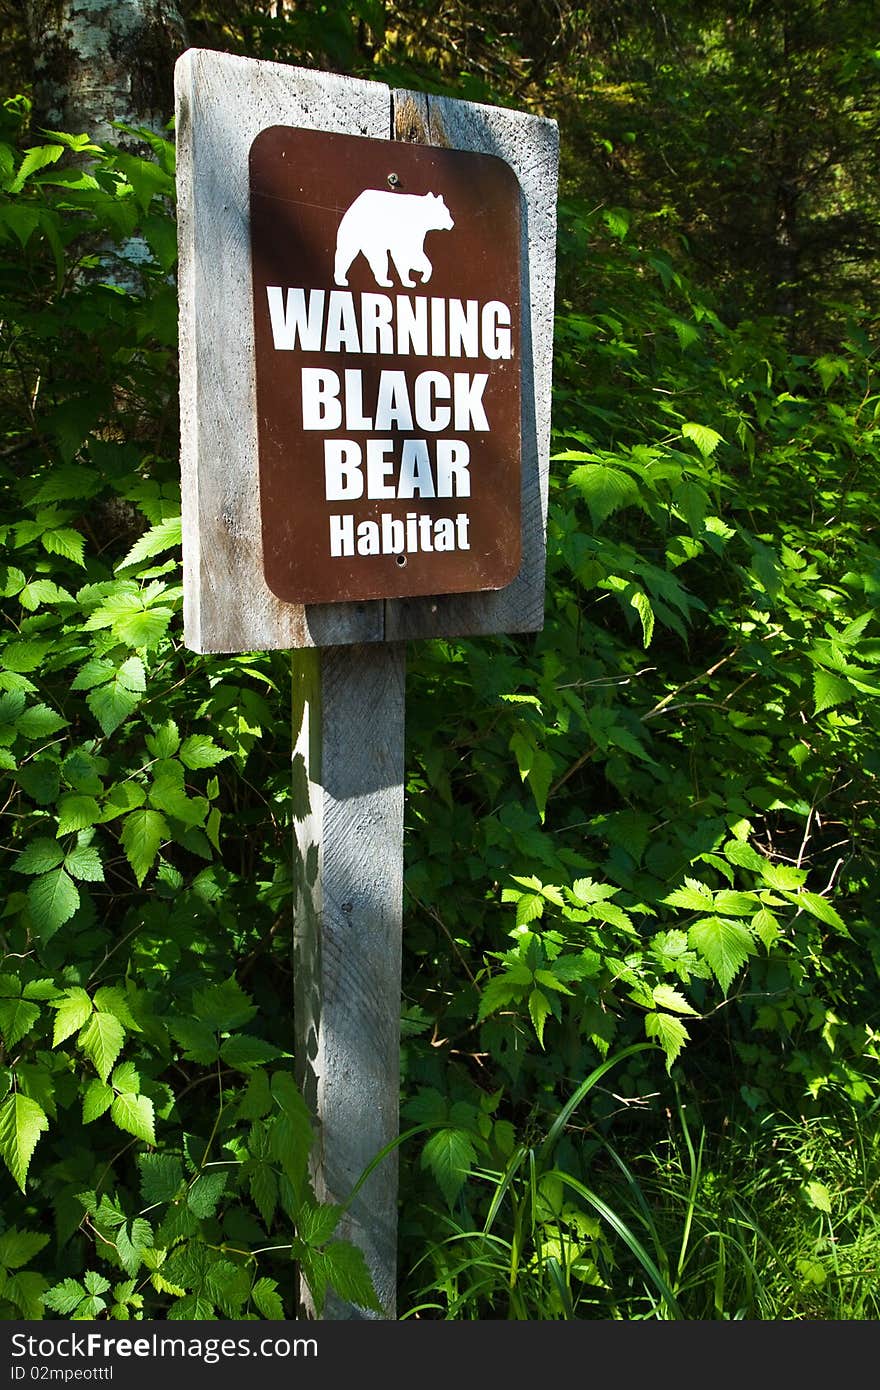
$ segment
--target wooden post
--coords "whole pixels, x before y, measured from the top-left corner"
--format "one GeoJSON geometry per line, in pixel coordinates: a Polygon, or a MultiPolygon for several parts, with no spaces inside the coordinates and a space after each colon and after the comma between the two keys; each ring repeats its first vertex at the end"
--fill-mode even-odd
{"type": "MultiPolygon", "coordinates": [[[[397,1136],[402,888],[404,642],[411,639],[538,630],[542,626],[548,469],[558,135],[555,122],[513,111],[389,89],[386,85],[192,49],[176,64],[181,394],[181,455],[186,643],[201,653],[294,648],[295,1022],[297,1071],[320,1128],[313,1175],[320,1198],[343,1203],[365,1167],[397,1136]],[[520,571],[505,587],[464,592],[405,587],[346,589],[336,602],[309,602],[307,589],[281,598],[267,581],[261,524],[264,504],[292,521],[295,507],[265,497],[260,472],[258,382],[249,159],[265,133],[284,128],[388,141],[492,156],[503,161],[518,179],[519,256],[509,255],[519,282],[521,467],[509,485],[520,490],[520,571]]],[[[397,1162],[392,1155],[377,1168],[350,1207],[342,1233],[362,1247],[386,1318],[395,1317],[397,1162]]],[[[272,285],[303,294],[293,222],[272,285]]],[[[331,1295],[323,1312],[327,1318],[360,1318],[364,1312],[331,1295]]],[[[339,286],[328,241],[324,292],[339,286]]],[[[343,215],[345,206],[323,197],[309,205],[343,215]]],[[[401,180],[390,166],[374,193],[401,180]]],[[[491,351],[481,369],[495,371],[500,353],[491,351]]],[[[414,164],[397,148],[394,166],[414,164]]],[[[428,294],[443,298],[435,275],[428,294]]]]}
{"type": "MultiPolygon", "coordinates": [[[[319,1134],[314,1173],[318,1199],[343,1203],[366,1165],[398,1135],[399,1040],[403,843],[404,703],[405,658],[403,644],[306,649],[293,654],[293,771],[295,838],[294,908],[295,1052],[300,1085],[318,1118],[319,1134]]],[[[386,1318],[396,1317],[397,1153],[385,1158],[355,1198],[340,1233],[363,1249],[386,1318]]],[[[371,1317],[332,1294],[323,1313],[328,1318],[371,1317]]]]}

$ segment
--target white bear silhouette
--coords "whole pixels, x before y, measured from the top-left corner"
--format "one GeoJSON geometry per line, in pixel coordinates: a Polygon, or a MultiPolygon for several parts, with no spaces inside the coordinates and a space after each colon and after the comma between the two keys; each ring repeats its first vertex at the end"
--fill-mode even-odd
{"type": "Polygon", "coordinates": [[[358,254],[363,254],[379,287],[390,287],[389,255],[397,270],[402,286],[410,288],[417,284],[411,277],[414,271],[420,275],[422,284],[426,283],[432,274],[432,263],[424,253],[424,239],[429,230],[452,230],[454,223],[442,196],[431,193],[414,195],[367,189],[358,196],[342,217],[337,234],[334,275],[336,285],[346,287],[348,270],[358,254]]]}

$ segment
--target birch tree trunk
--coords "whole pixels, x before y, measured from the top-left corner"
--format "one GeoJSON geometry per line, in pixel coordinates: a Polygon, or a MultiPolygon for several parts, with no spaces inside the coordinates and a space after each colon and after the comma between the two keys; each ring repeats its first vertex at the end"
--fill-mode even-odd
{"type": "Polygon", "coordinates": [[[177,0],[25,0],[34,74],[33,126],[89,134],[97,140],[125,144],[125,137],[112,128],[114,120],[162,132],[173,111],[173,70],[176,57],[187,45],[186,31],[177,0]]]}

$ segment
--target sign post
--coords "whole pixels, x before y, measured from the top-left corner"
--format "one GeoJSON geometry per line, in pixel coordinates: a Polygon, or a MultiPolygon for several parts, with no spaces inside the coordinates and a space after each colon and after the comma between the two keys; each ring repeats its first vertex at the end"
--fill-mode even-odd
{"type": "MultiPolygon", "coordinates": [[[[295,1056],[298,1076],[320,1125],[313,1179],[320,1198],[342,1203],[374,1155],[397,1138],[403,841],[404,642],[411,638],[533,631],[542,626],[554,273],[557,142],[555,123],[512,111],[391,90],[383,85],[191,49],[177,65],[185,639],[199,652],[293,648],[293,727],[295,1056]]],[[[395,1317],[397,1166],[393,1155],[380,1164],[356,1196],[341,1233],[363,1248],[386,1317],[395,1317]]],[[[367,1316],[338,1298],[325,1308],[325,1317],[367,1316]]]]}

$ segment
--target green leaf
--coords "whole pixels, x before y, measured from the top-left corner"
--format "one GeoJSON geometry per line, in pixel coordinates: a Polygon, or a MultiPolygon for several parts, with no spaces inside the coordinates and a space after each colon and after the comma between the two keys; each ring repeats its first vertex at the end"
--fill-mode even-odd
{"type": "Polygon", "coordinates": [[[277,1291],[277,1282],[264,1277],[255,1282],[251,1291],[251,1296],[256,1307],[263,1317],[268,1320],[283,1320],[285,1315],[281,1299],[277,1291]]]}
{"type": "Polygon", "coordinates": [[[135,542],[125,557],[116,567],[118,572],[138,564],[145,560],[181,544],[182,523],[179,516],[166,518],[153,526],[135,542]]]}
{"type": "Polygon", "coordinates": [[[340,1241],[331,1243],[322,1253],[325,1276],[342,1300],[376,1312],[382,1311],[372,1283],[362,1251],[352,1244],[340,1241]]]}
{"type": "Polygon", "coordinates": [[[49,1236],[12,1227],[0,1237],[0,1265],[9,1270],[19,1268],[25,1265],[49,1243],[49,1236]]]}
{"type": "Polygon", "coordinates": [[[117,672],[115,679],[124,689],[133,693],[143,693],[146,688],[146,676],[143,662],[138,656],[132,656],[122,663],[117,672]]]}
{"type": "Polygon", "coordinates": [[[158,646],[164,636],[174,612],[170,608],[154,607],[149,609],[124,613],[117,617],[113,623],[113,635],[133,648],[152,648],[158,646]]]}
{"type": "Polygon", "coordinates": [[[654,987],[652,993],[654,1003],[660,1008],[666,1009],[676,1013],[688,1015],[697,1015],[697,1012],[680,992],[670,985],[662,983],[654,987]]]}
{"type": "Polygon", "coordinates": [[[43,1110],[35,1101],[18,1093],[9,1095],[0,1107],[0,1154],[18,1186],[24,1192],[27,1173],[34,1150],[41,1134],[49,1128],[49,1122],[43,1110]]]}
{"type": "Polygon", "coordinates": [[[48,143],[38,146],[29,148],[24,155],[20,166],[13,181],[9,186],[9,192],[14,194],[20,192],[28,178],[37,171],[56,162],[64,152],[64,145],[48,143]]]}
{"type": "Polygon", "coordinates": [[[541,989],[535,988],[530,992],[528,1000],[529,1013],[535,1030],[539,1045],[543,1048],[544,1044],[543,1038],[544,1028],[547,1016],[552,1012],[550,1004],[547,997],[541,989]]]}
{"type": "Polygon", "coordinates": [[[252,1019],[258,1010],[233,976],[225,981],[203,990],[194,991],[192,1011],[197,1020],[214,1030],[228,1032],[240,1027],[252,1019]]]}
{"type": "Polygon", "coordinates": [[[711,915],[695,923],[689,930],[689,943],[705,959],[726,996],[730,983],[749,957],[755,953],[755,944],[750,932],[739,922],[711,915]]]}
{"type": "Polygon", "coordinates": [[[99,853],[96,849],[90,846],[78,845],[65,856],[64,866],[70,874],[81,881],[94,882],[104,881],[104,872],[99,853]]]}
{"type": "Polygon", "coordinates": [[[768,861],[748,844],[737,839],[731,839],[725,844],[723,851],[725,856],[732,864],[762,873],[768,861]]]}
{"type": "Polygon", "coordinates": [[[203,1066],[208,1066],[215,1062],[219,1055],[219,1045],[214,1031],[206,1025],[192,1019],[172,1018],[168,1022],[168,1029],[172,1036],[180,1043],[184,1050],[184,1059],[195,1062],[203,1066]]]}
{"type": "Polygon", "coordinates": [[[180,749],[180,759],[188,769],[193,770],[211,767],[231,756],[230,752],[218,746],[213,739],[205,735],[192,735],[185,739],[180,749]]]}
{"type": "Polygon", "coordinates": [[[328,1282],[324,1272],[324,1261],[322,1252],[310,1248],[299,1242],[295,1252],[299,1265],[300,1274],[308,1289],[318,1318],[322,1317],[328,1282]]]}
{"type": "Polygon", "coordinates": [[[7,1276],[5,1280],[5,1295],[17,1308],[22,1319],[34,1321],[42,1319],[44,1312],[44,1294],[48,1284],[41,1274],[31,1271],[23,1271],[7,1276]]]}
{"type": "Polygon", "coordinates": [[[101,811],[94,797],[75,792],[62,796],[58,804],[58,836],[89,827],[97,823],[101,817],[101,811]]]}
{"type": "Polygon", "coordinates": [[[201,1295],[189,1295],[170,1306],[168,1313],[168,1319],[173,1320],[200,1321],[217,1321],[217,1315],[212,1301],[201,1295]]]}
{"type": "Polygon", "coordinates": [[[766,861],[762,869],[762,877],[768,886],[783,891],[795,890],[803,884],[807,876],[806,870],[797,868],[793,865],[775,864],[766,861]]]}
{"type": "Polygon", "coordinates": [[[68,721],[59,715],[45,703],[41,703],[26,709],[17,721],[17,730],[27,739],[34,740],[46,738],[68,726],[68,721]]]}
{"type": "Polygon", "coordinates": [[[153,1102],[148,1097],[131,1093],[124,1093],[117,1096],[111,1104],[111,1118],[118,1128],[152,1145],[156,1144],[153,1102]]]}
{"type": "Polygon", "coordinates": [[[813,1180],[806,1184],[805,1191],[810,1203],[818,1210],[830,1216],[832,1212],[831,1195],[828,1188],[821,1182],[813,1180]]]}
{"type": "Polygon", "coordinates": [[[261,1065],[276,1059],[282,1055],[279,1049],[261,1039],[245,1034],[234,1034],[223,1042],[220,1051],[220,1058],[230,1066],[247,1073],[252,1067],[261,1065]]]}
{"type": "Polygon", "coordinates": [[[257,1163],[251,1171],[249,1177],[249,1186],[251,1197],[267,1229],[271,1227],[278,1200],[278,1182],[274,1171],[267,1163],[257,1163]]]}
{"type": "Polygon", "coordinates": [[[53,645],[53,640],[51,638],[40,640],[24,640],[10,642],[0,650],[0,663],[5,670],[19,673],[32,672],[41,666],[46,655],[53,645]]]}
{"type": "Polygon", "coordinates": [[[1,999],[0,1004],[0,1032],[7,1050],[14,1048],[18,1041],[27,1034],[40,1017],[40,1010],[38,1006],[22,999],[1,999]]]}
{"type": "MultiPolygon", "coordinates": [[[[95,992],[94,999],[95,1007],[113,1015],[128,1029],[138,1032],[138,1024],[131,1011],[131,996],[120,986],[102,986],[95,992]]],[[[119,1087],[120,1090],[128,1087],[119,1087]]]]}
{"type": "Polygon", "coordinates": [[[31,581],[22,588],[18,596],[23,607],[32,612],[43,604],[62,602],[73,603],[72,595],[66,590],[47,579],[38,579],[31,581]]]}
{"type": "Polygon", "coordinates": [[[150,752],[158,759],[164,760],[173,757],[177,752],[180,746],[180,738],[177,725],[173,719],[169,719],[152,733],[147,735],[145,741],[150,752]]]}
{"type": "Polygon", "coordinates": [[[648,1037],[657,1039],[665,1052],[667,1073],[671,1071],[672,1066],[680,1053],[689,1036],[685,1027],[681,1020],[666,1013],[652,1012],[645,1016],[645,1030],[648,1037]]]}
{"type": "Polygon", "coordinates": [[[84,1092],[82,1106],[82,1116],[84,1124],[89,1124],[106,1112],[113,1100],[114,1094],[113,1088],[98,1078],[93,1078],[84,1092]]]}
{"type": "Polygon", "coordinates": [[[148,1249],[153,1249],[154,1237],[152,1229],[148,1221],[141,1217],[135,1217],[130,1223],[126,1222],[116,1231],[116,1249],[124,1268],[129,1275],[135,1276],[143,1263],[143,1252],[148,1249]]]}
{"type": "Polygon", "coordinates": [[[118,1019],[108,1012],[95,1011],[79,1034],[77,1041],[79,1046],[95,1067],[102,1081],[106,1082],[124,1043],[125,1031],[118,1019]]]}
{"type": "Polygon", "coordinates": [[[681,426],[681,433],[684,438],[694,442],[704,458],[711,456],[719,444],[723,442],[723,436],[708,426],[693,422],[687,422],[681,426]]]}
{"type": "Polygon", "coordinates": [[[140,1074],[132,1061],[122,1061],[114,1069],[110,1081],[112,1088],[118,1092],[129,1092],[135,1094],[140,1093],[141,1089],[140,1074]]]}
{"type": "Polygon", "coordinates": [[[84,566],[84,552],[85,540],[82,534],[71,528],[59,528],[57,529],[44,531],[40,537],[41,544],[47,553],[59,555],[72,561],[80,566],[84,566]]]}
{"type": "Polygon", "coordinates": [[[780,930],[777,918],[769,909],[761,909],[751,920],[751,929],[758,937],[768,951],[780,935],[780,930]]]}
{"type": "Polygon", "coordinates": [[[526,925],[542,916],[545,908],[545,900],[541,894],[524,894],[518,899],[516,913],[516,926],[520,927],[526,925]]]}
{"type": "Polygon", "coordinates": [[[23,589],[25,584],[25,575],[19,568],[2,564],[0,568],[0,597],[13,597],[23,589]]]}
{"type": "Polygon", "coordinates": [[[425,1144],[421,1157],[421,1167],[430,1169],[437,1181],[449,1206],[453,1205],[476,1158],[475,1151],[471,1137],[467,1131],[457,1128],[439,1130],[425,1144]]]}
{"type": "Polygon", "coordinates": [[[595,882],[591,877],[584,877],[574,881],[571,888],[571,895],[578,905],[585,905],[594,903],[614,897],[620,891],[618,886],[595,882]]]}
{"type": "Polygon", "coordinates": [[[138,885],[142,884],[146,875],[156,858],[162,840],[168,837],[170,832],[165,817],[155,810],[138,810],[128,814],[123,823],[121,842],[134,872],[138,885]]]}
{"type": "Polygon", "coordinates": [[[845,923],[837,911],[828,900],[819,894],[802,888],[793,900],[799,908],[804,908],[812,915],[848,938],[850,934],[845,923]]]}
{"type": "Polygon", "coordinates": [[[62,867],[33,880],[28,891],[28,904],[35,931],[45,942],[76,912],[80,902],[79,892],[72,880],[62,867]]]}
{"type": "Polygon", "coordinates": [[[304,1100],[292,1077],[285,1072],[276,1072],[271,1079],[272,1097],[279,1110],[270,1126],[269,1133],[269,1146],[271,1154],[280,1162],[287,1176],[294,1185],[298,1184],[306,1174],[309,1154],[314,1139],[309,1112],[304,1100]]]}
{"type": "Polygon", "coordinates": [[[62,861],[64,857],[63,849],[55,841],[44,838],[38,838],[29,842],[15,862],[14,866],[17,871],[28,874],[43,874],[57,867],[62,861]]]}
{"type": "Polygon", "coordinates": [[[527,987],[517,980],[512,978],[508,972],[491,979],[482,994],[478,1014],[478,1021],[482,1021],[491,1014],[503,1007],[522,998],[527,987]]]}
{"type": "Polygon", "coordinates": [[[0,694],[0,725],[7,725],[15,723],[21,715],[25,707],[25,696],[20,690],[10,690],[0,694]]]}
{"type": "Polygon", "coordinates": [[[79,986],[73,986],[66,990],[61,1000],[54,1005],[57,1009],[55,1021],[52,1046],[56,1047],[68,1037],[81,1028],[91,1016],[93,1009],[93,1003],[87,992],[79,986]]]}
{"type": "Polygon", "coordinates": [[[606,464],[594,462],[573,469],[569,477],[570,484],[577,488],[586,501],[594,528],[598,530],[606,519],[616,510],[637,501],[638,492],[634,479],[628,474],[606,464]]]}
{"type": "Polygon", "coordinates": [[[297,1221],[298,1234],[308,1245],[318,1247],[330,1240],[336,1229],[343,1213],[343,1208],[339,1205],[324,1203],[309,1203],[304,1205],[299,1214],[297,1221]]]}
{"type": "Polygon", "coordinates": [[[814,667],[813,674],[814,704],[814,714],[818,714],[832,707],[846,703],[854,698],[856,691],[848,681],[820,667],[814,667]]]}
{"type": "Polygon", "coordinates": [[[649,647],[653,636],[655,619],[652,605],[646,594],[637,589],[632,595],[630,599],[631,606],[636,609],[642,625],[644,650],[649,647]]]}
{"type": "Polygon", "coordinates": [[[206,1219],[214,1215],[227,1184],[227,1172],[221,1169],[214,1170],[200,1174],[187,1192],[187,1205],[199,1219],[206,1219]]]}
{"type": "Polygon", "coordinates": [[[108,736],[115,731],[136,708],[139,703],[139,695],[128,690],[115,678],[110,683],[92,691],[87,698],[86,702],[98,721],[104,734],[108,736]]]}
{"type": "Polygon", "coordinates": [[[247,1084],[238,1103],[237,1112],[240,1117],[248,1119],[262,1118],[272,1109],[272,1103],[269,1079],[265,1071],[258,1070],[249,1073],[247,1084]]]}
{"type": "Polygon", "coordinates": [[[547,799],[553,779],[554,763],[551,755],[544,750],[536,748],[526,779],[534,797],[541,821],[544,821],[547,799]]]}
{"type": "Polygon", "coordinates": [[[146,794],[143,788],[139,783],[131,781],[123,781],[113,786],[107,794],[104,811],[104,820],[107,821],[132,810],[138,809],[143,806],[146,799],[146,794]]]}
{"type": "Polygon", "coordinates": [[[714,897],[714,906],[717,912],[734,917],[751,917],[758,905],[758,901],[754,895],[724,889],[718,891],[714,897]]]}
{"type": "Polygon", "coordinates": [[[42,978],[28,981],[21,992],[24,998],[43,1002],[56,1000],[63,993],[51,978],[42,978]]]}
{"type": "Polygon", "coordinates": [[[187,797],[184,785],[184,770],[182,764],[175,759],[158,762],[154,770],[154,779],[149,791],[150,802],[157,809],[180,820],[189,825],[194,824],[199,819],[196,802],[187,797]]]}
{"type": "Polygon", "coordinates": [[[41,760],[23,766],[17,770],[17,781],[27,795],[39,805],[47,805],[57,799],[60,783],[60,774],[57,764],[41,760]]]}
{"type": "Polygon", "coordinates": [[[145,1204],[150,1205],[171,1201],[178,1195],[183,1179],[183,1168],[179,1159],[172,1154],[140,1154],[137,1159],[141,1174],[141,1195],[145,1204]]]}
{"type": "Polygon", "coordinates": [[[692,880],[661,899],[667,905],[680,907],[686,910],[704,912],[713,906],[713,898],[711,892],[701,884],[692,880]]]}
{"type": "Polygon", "coordinates": [[[68,1315],[78,1308],[86,1297],[86,1290],[72,1278],[68,1277],[51,1288],[44,1296],[44,1301],[47,1307],[63,1316],[68,1315]]]}
{"type": "Polygon", "coordinates": [[[103,784],[98,773],[98,759],[81,747],[77,747],[62,762],[62,771],[65,781],[76,790],[94,795],[103,793],[103,784]]]}

